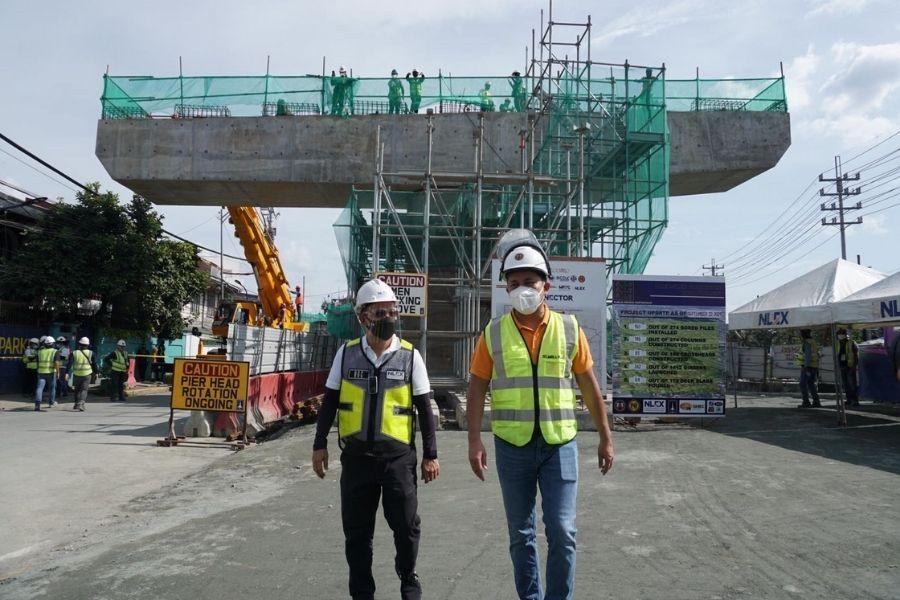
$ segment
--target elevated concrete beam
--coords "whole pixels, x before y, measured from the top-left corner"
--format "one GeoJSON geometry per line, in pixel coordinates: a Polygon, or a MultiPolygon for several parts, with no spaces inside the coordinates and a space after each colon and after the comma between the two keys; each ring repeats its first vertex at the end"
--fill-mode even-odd
{"type": "MultiPolygon", "coordinates": [[[[347,118],[324,116],[218,118],[169,120],[101,120],[98,124],[96,155],[114,180],[158,204],[211,205],[235,204],[343,208],[352,186],[372,186],[377,128],[380,124],[386,171],[424,171],[427,146],[424,115],[387,116],[373,115],[347,118]]],[[[775,165],[790,144],[789,114],[779,113],[709,112],[683,113],[668,113],[671,144],[670,194],[674,196],[726,191],[775,165]]],[[[435,115],[433,170],[449,172],[473,172],[475,163],[473,134],[477,126],[478,114],[435,115]]],[[[485,115],[485,173],[510,175],[521,169],[520,134],[527,126],[527,115],[520,113],[490,113],[485,115]]]]}

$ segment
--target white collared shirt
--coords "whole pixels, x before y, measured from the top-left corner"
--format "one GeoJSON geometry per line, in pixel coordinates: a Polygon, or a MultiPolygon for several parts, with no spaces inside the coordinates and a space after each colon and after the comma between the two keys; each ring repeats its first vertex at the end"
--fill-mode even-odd
{"type": "MultiPolygon", "coordinates": [[[[412,395],[420,395],[430,392],[431,388],[425,364],[418,350],[414,348],[413,353],[412,378],[412,395]]],[[[393,353],[400,349],[400,339],[394,335],[388,348],[378,357],[368,343],[366,337],[362,337],[361,346],[365,355],[377,368],[384,364],[393,353]]],[[[337,351],[326,382],[326,387],[333,390],[339,390],[341,386],[341,375],[344,344],[337,351]]]]}

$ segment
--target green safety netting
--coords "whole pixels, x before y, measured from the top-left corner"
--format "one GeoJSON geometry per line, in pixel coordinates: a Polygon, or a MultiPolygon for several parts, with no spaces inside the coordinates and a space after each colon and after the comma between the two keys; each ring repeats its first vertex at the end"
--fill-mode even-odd
{"type": "MultiPolygon", "coordinates": [[[[305,115],[309,114],[354,115],[423,112],[429,108],[438,113],[487,110],[492,111],[518,111],[537,107],[541,99],[530,94],[537,82],[534,77],[426,75],[423,80],[404,73],[395,79],[383,78],[324,76],[209,76],[160,78],[149,76],[104,76],[102,106],[104,118],[193,117],[305,115]]],[[[668,110],[734,110],[787,112],[783,77],[763,79],[704,79],[667,81],[665,98],[668,110]]],[[[611,68],[608,74],[598,69],[575,77],[561,76],[555,84],[580,88],[575,97],[586,98],[588,94],[614,102],[624,97],[635,98],[643,93],[642,69],[631,69],[627,76],[611,68]]],[[[654,71],[651,78],[658,79],[659,71],[654,71]]]]}

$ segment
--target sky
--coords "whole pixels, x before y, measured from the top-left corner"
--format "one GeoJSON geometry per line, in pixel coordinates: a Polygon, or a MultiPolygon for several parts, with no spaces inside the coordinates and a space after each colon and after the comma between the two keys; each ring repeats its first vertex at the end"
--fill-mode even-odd
{"type": "MultiPolygon", "coordinates": [[[[900,180],[890,169],[899,165],[900,153],[880,164],[866,164],[900,145],[900,100],[900,4],[895,0],[642,0],[553,3],[557,21],[581,21],[592,14],[592,53],[595,60],[666,66],[666,78],[719,77],[775,77],[784,64],[793,143],[776,167],[726,193],[671,198],[669,225],[645,273],[695,275],[713,259],[726,266],[729,310],[841,254],[834,227],[817,227],[817,174],[833,168],[835,154],[846,160],[881,143],[846,166],[849,171],[861,166],[862,203],[880,201],[875,212],[847,232],[848,257],[887,274],[900,270],[900,208],[890,193],[900,180]],[[874,182],[866,189],[867,172],[874,182]]],[[[326,2],[177,2],[131,3],[4,0],[0,25],[0,131],[81,181],[97,181],[126,200],[132,193],[110,179],[94,154],[103,74],[174,76],[181,56],[186,75],[264,74],[268,55],[273,74],[319,73],[324,55],[329,69],[343,64],[362,76],[386,76],[391,69],[478,75],[501,75],[523,66],[525,50],[546,3],[521,0],[427,0],[388,3],[342,0],[326,2]]],[[[277,244],[291,284],[305,278],[309,306],[343,291],[346,286],[332,227],[337,210],[279,208],[277,244]]],[[[219,248],[218,208],[159,206],[167,229],[208,247],[219,248]]],[[[0,147],[0,178],[47,197],[73,199],[75,191],[15,159],[24,158],[6,145],[0,147]]],[[[236,239],[226,230],[224,252],[242,255],[236,239]]],[[[246,265],[226,259],[226,270],[247,271],[246,265]]],[[[252,289],[252,276],[233,276],[252,289]]]]}

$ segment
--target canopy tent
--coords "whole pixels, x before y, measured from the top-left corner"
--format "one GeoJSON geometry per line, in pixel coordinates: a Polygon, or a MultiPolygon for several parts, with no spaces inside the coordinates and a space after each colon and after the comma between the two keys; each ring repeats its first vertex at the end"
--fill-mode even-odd
{"type": "Polygon", "coordinates": [[[838,323],[847,325],[856,324],[881,325],[893,322],[900,322],[900,271],[854,293],[839,301],[832,303],[831,307],[834,321],[838,323]]]}
{"type": "Polygon", "coordinates": [[[729,313],[729,329],[780,329],[828,325],[834,322],[830,304],[845,298],[884,279],[884,274],[842,259],[835,259],[761,296],[729,313]]]}

